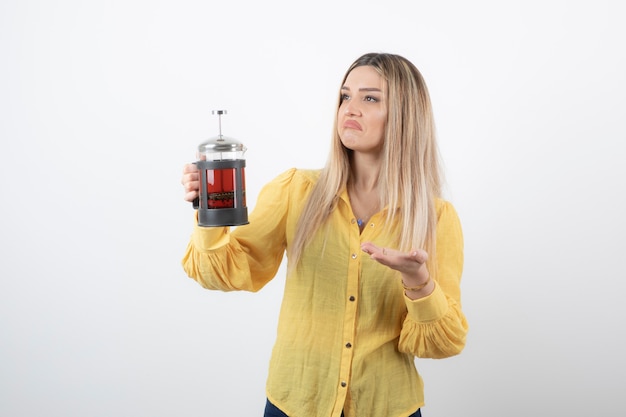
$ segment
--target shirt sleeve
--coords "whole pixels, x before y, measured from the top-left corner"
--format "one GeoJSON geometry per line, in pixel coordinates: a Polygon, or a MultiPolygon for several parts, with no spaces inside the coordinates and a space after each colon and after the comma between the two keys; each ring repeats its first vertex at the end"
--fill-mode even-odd
{"type": "Polygon", "coordinates": [[[284,255],[286,244],[285,232],[290,184],[296,170],[291,168],[264,186],[259,194],[255,208],[249,217],[249,224],[236,227],[232,232],[230,227],[200,227],[196,222],[182,262],[183,268],[187,275],[205,288],[225,291],[242,290],[256,292],[264,286],[276,275],[284,255]]]}
{"type": "Polygon", "coordinates": [[[461,308],[461,298],[460,285],[464,259],[463,250],[463,236],[460,222],[457,212],[449,202],[443,202],[439,214],[436,237],[437,253],[437,274],[434,291],[428,296],[415,300],[405,297],[407,312],[400,335],[399,346],[400,351],[424,358],[443,358],[453,356],[460,353],[465,346],[468,324],[465,316],[461,308]]]}

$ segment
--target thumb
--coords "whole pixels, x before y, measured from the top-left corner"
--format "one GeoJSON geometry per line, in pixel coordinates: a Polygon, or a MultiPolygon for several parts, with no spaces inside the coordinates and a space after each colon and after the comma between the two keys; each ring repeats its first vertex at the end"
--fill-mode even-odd
{"type": "Polygon", "coordinates": [[[427,252],[423,250],[419,249],[411,251],[410,255],[413,260],[421,264],[425,263],[428,259],[429,257],[427,252]]]}

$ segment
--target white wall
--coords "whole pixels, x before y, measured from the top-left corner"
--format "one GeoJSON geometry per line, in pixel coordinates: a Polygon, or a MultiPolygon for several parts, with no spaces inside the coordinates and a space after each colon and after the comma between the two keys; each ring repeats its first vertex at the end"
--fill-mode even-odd
{"type": "Polygon", "coordinates": [[[439,361],[417,360],[426,382],[425,416],[621,416],[624,376],[624,233],[626,79],[624,15],[615,1],[393,1],[323,2],[253,1],[77,1],[12,0],[0,2],[0,194],[2,198],[0,284],[0,416],[249,416],[262,414],[265,378],[283,283],[282,273],[259,294],[207,292],[186,276],[179,265],[192,227],[192,208],[182,200],[181,165],[194,159],[197,144],[218,132],[212,109],[227,108],[223,130],[246,143],[249,204],[252,208],[260,187],[288,167],[320,167],[326,159],[336,91],[346,67],[363,52],[384,51],[406,55],[422,70],[431,91],[448,181],[447,195],[460,212],[466,237],[466,267],[463,284],[464,308],[471,326],[467,348],[459,357],[439,361]]]}

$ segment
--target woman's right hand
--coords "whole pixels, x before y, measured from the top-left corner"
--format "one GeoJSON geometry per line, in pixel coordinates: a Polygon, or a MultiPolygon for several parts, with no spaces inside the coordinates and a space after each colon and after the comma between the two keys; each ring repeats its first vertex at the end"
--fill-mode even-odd
{"type": "Polygon", "coordinates": [[[199,196],[200,181],[199,176],[199,171],[196,165],[192,163],[184,165],[182,178],[181,182],[183,186],[185,193],[184,200],[190,202],[191,202],[199,196]]]}

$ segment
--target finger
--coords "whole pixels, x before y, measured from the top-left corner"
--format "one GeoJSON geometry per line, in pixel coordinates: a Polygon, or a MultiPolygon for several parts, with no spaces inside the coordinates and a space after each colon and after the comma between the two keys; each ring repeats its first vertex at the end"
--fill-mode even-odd
{"type": "Polygon", "coordinates": [[[184,200],[188,202],[193,202],[198,196],[199,195],[197,191],[190,191],[192,192],[187,192],[184,197],[184,200]]]}
{"type": "Polygon", "coordinates": [[[391,266],[396,258],[398,251],[385,247],[379,247],[375,245],[370,242],[366,242],[361,245],[362,251],[366,253],[370,256],[370,259],[374,260],[382,264],[387,266],[391,266]]]}
{"type": "Polygon", "coordinates": [[[200,187],[200,182],[196,180],[192,180],[190,181],[183,181],[183,187],[186,193],[187,192],[198,192],[200,187]]]}
{"type": "Polygon", "coordinates": [[[377,252],[382,251],[382,248],[379,247],[370,242],[363,242],[361,246],[362,251],[370,255],[377,252]]]}
{"type": "Polygon", "coordinates": [[[198,168],[195,164],[191,163],[189,164],[185,164],[183,168],[183,174],[198,172],[198,168]]]}
{"type": "Polygon", "coordinates": [[[426,251],[422,250],[413,250],[409,255],[412,260],[421,264],[425,263],[428,259],[428,254],[426,251]]]}
{"type": "Polygon", "coordinates": [[[199,182],[199,177],[198,173],[186,173],[188,174],[184,174],[181,179],[181,182],[183,185],[190,182],[199,182]]]}

